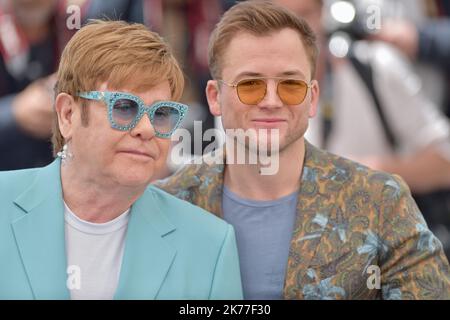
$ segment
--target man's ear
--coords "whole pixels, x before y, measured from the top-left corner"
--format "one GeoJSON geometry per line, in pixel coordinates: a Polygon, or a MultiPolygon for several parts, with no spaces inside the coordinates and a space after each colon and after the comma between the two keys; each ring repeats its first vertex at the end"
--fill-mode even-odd
{"type": "Polygon", "coordinates": [[[309,117],[311,118],[315,116],[316,115],[319,101],[320,91],[319,84],[317,80],[313,80],[312,82],[311,80],[311,89],[310,87],[311,100],[309,110],[309,117]]]}
{"type": "Polygon", "coordinates": [[[55,108],[57,113],[59,130],[66,141],[70,139],[72,135],[73,125],[73,118],[76,104],[72,96],[66,93],[61,93],[56,96],[55,102],[55,108]]]}
{"type": "Polygon", "coordinates": [[[220,93],[217,80],[209,80],[207,83],[206,90],[205,90],[208,103],[211,114],[215,116],[221,116],[221,110],[219,101],[220,99],[220,93]]]}

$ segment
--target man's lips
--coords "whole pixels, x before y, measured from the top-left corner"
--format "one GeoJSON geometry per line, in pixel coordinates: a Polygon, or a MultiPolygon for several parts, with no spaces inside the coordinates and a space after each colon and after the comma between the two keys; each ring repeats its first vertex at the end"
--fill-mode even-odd
{"type": "Polygon", "coordinates": [[[280,118],[259,118],[251,120],[254,122],[260,122],[273,123],[282,122],[286,122],[287,120],[280,118]]]}
{"type": "Polygon", "coordinates": [[[123,153],[138,156],[150,158],[154,158],[154,157],[150,152],[141,150],[129,149],[121,149],[123,150],[119,150],[118,153],[123,153]]]}
{"type": "Polygon", "coordinates": [[[287,123],[287,120],[280,118],[259,118],[255,119],[252,119],[251,122],[255,125],[261,127],[268,127],[266,128],[276,127],[285,123],[287,123]]]}

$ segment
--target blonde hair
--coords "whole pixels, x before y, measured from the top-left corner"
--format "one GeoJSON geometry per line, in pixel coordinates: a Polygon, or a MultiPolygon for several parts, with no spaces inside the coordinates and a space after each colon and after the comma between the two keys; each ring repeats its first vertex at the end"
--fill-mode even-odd
{"type": "MultiPolygon", "coordinates": [[[[80,98],[76,95],[80,92],[95,90],[100,83],[107,82],[109,88],[119,89],[126,86],[132,90],[139,92],[168,80],[170,85],[172,100],[179,100],[182,94],[184,83],[183,73],[168,44],[156,33],[149,30],[142,24],[130,24],[123,21],[114,21],[92,20],[82,28],[70,39],[62,54],[57,74],[57,83],[55,87],[55,94],[64,93],[70,94],[77,102],[80,98]]],[[[65,142],[59,129],[56,115],[53,124],[53,151],[54,155],[61,150],[65,142]]],[[[81,114],[83,125],[88,126],[88,109],[83,99],[81,114]]]]}
{"type": "Polygon", "coordinates": [[[311,76],[314,77],[318,52],[315,34],[305,20],[286,9],[269,1],[251,0],[250,1],[240,2],[227,11],[215,27],[210,37],[208,51],[208,62],[211,75],[215,79],[221,79],[222,65],[221,59],[227,46],[233,38],[240,33],[247,32],[257,36],[265,36],[288,27],[298,32],[305,48],[308,56],[311,68],[311,76]]]}

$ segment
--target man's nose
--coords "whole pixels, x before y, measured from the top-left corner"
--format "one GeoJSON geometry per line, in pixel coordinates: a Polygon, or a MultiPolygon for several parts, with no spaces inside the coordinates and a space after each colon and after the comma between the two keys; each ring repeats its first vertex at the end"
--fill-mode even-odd
{"type": "Polygon", "coordinates": [[[284,105],[280,98],[277,91],[277,82],[275,81],[269,80],[267,83],[265,96],[262,101],[258,104],[259,107],[266,108],[280,108],[284,105]]]}
{"type": "Polygon", "coordinates": [[[154,137],[155,135],[155,130],[152,124],[151,123],[149,115],[146,112],[130,132],[131,136],[138,137],[144,140],[148,140],[154,137]]]}

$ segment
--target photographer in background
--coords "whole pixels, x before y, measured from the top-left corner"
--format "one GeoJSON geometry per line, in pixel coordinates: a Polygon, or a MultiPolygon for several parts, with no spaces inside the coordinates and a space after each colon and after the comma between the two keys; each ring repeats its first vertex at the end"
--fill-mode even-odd
{"type": "MultiPolygon", "coordinates": [[[[277,0],[276,2],[285,6],[309,21],[322,41],[321,55],[318,62],[317,76],[321,86],[320,104],[317,117],[311,119],[310,127],[306,134],[307,140],[333,153],[339,154],[367,165],[372,168],[401,175],[408,184],[416,198],[436,191],[450,188],[450,126],[446,117],[439,109],[424,93],[420,81],[406,57],[393,47],[382,42],[363,41],[358,39],[365,32],[355,24],[347,24],[344,31],[334,33],[328,42],[322,18],[322,6],[316,1],[277,0]]],[[[433,197],[434,207],[422,203],[421,209],[428,224],[442,242],[448,256],[450,255],[450,219],[445,198],[437,204],[433,197]]],[[[327,7],[329,14],[336,14],[336,8],[327,7]]],[[[367,12],[364,7],[355,12],[367,12]]]]}
{"type": "MultiPolygon", "coordinates": [[[[426,1],[428,12],[430,18],[419,24],[411,20],[408,16],[398,19],[389,19],[384,23],[380,32],[375,33],[371,38],[378,41],[384,41],[392,45],[398,49],[412,61],[424,65],[429,68],[433,68],[435,72],[443,76],[442,82],[438,83],[432,82],[433,86],[444,85],[443,96],[440,100],[441,108],[448,118],[450,115],[450,20],[449,16],[450,12],[450,2],[437,0],[436,1],[426,1]]],[[[449,256],[450,228],[450,188],[441,186],[438,188],[434,188],[428,192],[415,194],[416,201],[435,232],[447,246],[447,256],[449,256]]],[[[446,172],[442,172],[443,177],[447,177],[446,172]]],[[[432,167],[434,163],[430,162],[428,166],[432,167]]],[[[437,168],[433,171],[438,174],[437,168]]]]}
{"type": "MultiPolygon", "coordinates": [[[[11,170],[41,166],[50,163],[53,159],[50,141],[53,104],[53,88],[55,80],[51,75],[56,69],[59,59],[59,55],[66,42],[76,30],[69,30],[66,25],[66,9],[71,1],[47,0],[28,1],[24,0],[7,0],[0,3],[0,155],[0,170],[11,170]]],[[[87,1],[76,1],[80,5],[87,1]]]]}
{"type": "Polygon", "coordinates": [[[447,1],[437,1],[428,1],[430,14],[432,17],[420,25],[418,25],[405,18],[401,19],[393,19],[386,21],[381,30],[373,35],[373,39],[380,41],[384,41],[394,46],[400,50],[413,61],[426,64],[444,73],[447,81],[446,86],[446,96],[443,103],[443,109],[449,118],[450,116],[450,78],[450,3],[447,1]]]}

